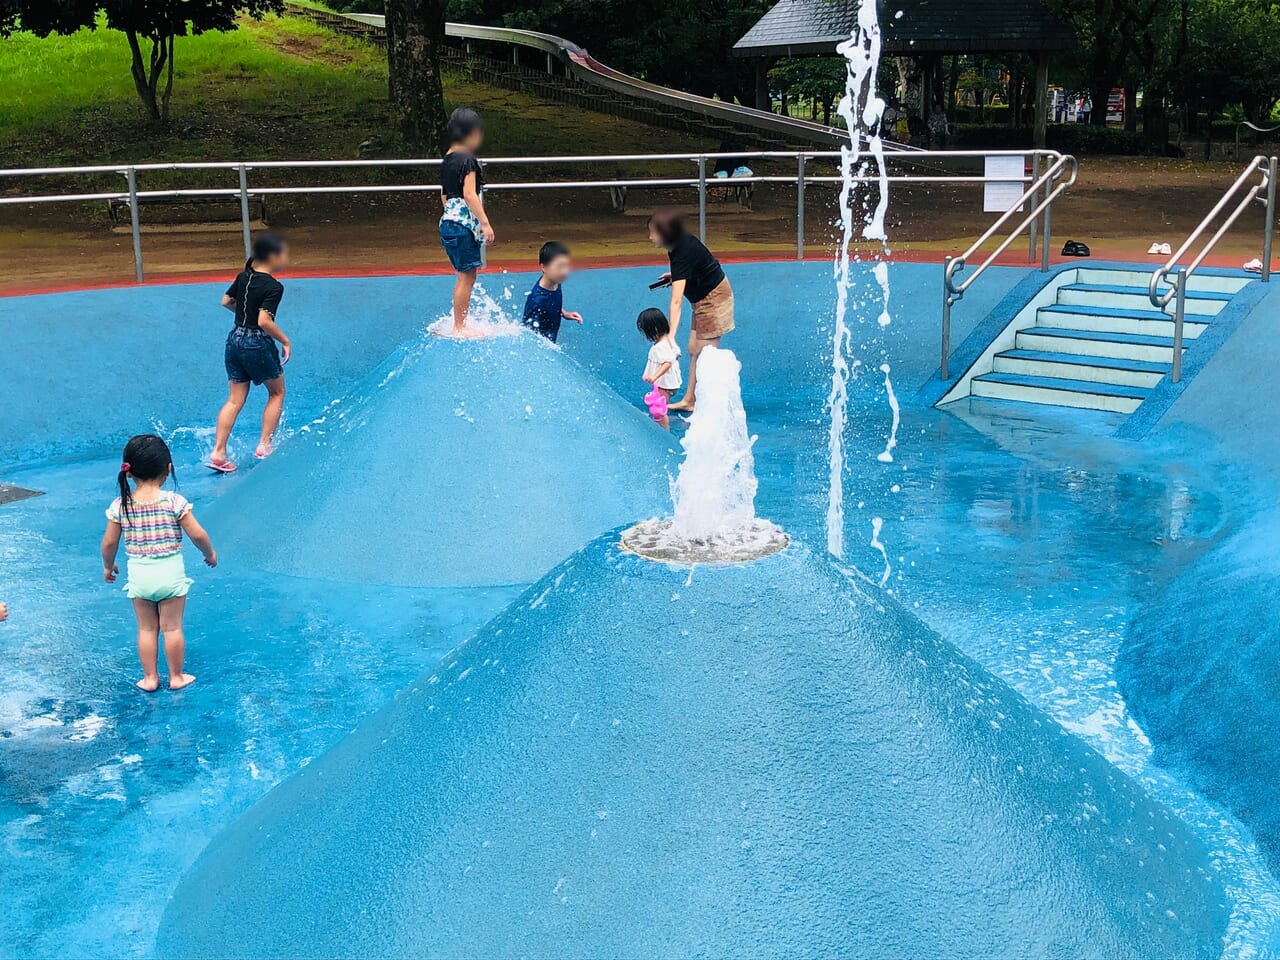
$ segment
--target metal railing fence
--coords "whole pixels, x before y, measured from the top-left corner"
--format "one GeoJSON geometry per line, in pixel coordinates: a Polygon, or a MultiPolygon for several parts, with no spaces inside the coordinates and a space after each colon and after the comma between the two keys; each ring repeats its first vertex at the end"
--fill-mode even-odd
{"type": "MultiPolygon", "coordinates": [[[[253,185],[250,174],[268,171],[436,168],[441,159],[383,159],[162,163],[33,168],[0,170],[0,179],[118,174],[124,178],[124,189],[73,193],[0,195],[0,206],[97,201],[124,203],[128,206],[136,281],[145,280],[139,206],[150,200],[197,200],[222,197],[239,201],[241,225],[246,258],[251,247],[251,199],[271,196],[343,194],[437,193],[438,182],[382,183],[287,186],[253,185]],[[143,189],[139,180],[149,174],[222,170],[234,179],[234,186],[143,189]]],[[[1029,237],[1029,262],[1034,262],[1039,238],[1042,270],[1048,268],[1051,204],[1075,179],[1076,159],[1051,150],[1011,151],[945,151],[885,150],[885,168],[898,168],[884,177],[864,167],[854,180],[863,183],[942,185],[1013,183],[1027,184],[1026,192],[960,256],[947,259],[945,270],[943,374],[946,378],[950,308],[1024,229],[1029,237]],[[1032,172],[1019,177],[991,177],[978,173],[947,173],[944,163],[1014,156],[1025,158],[1032,172]],[[1035,208],[1018,222],[980,266],[957,287],[954,275],[1030,200],[1035,208]]],[[[487,170],[534,165],[549,166],[684,162],[694,167],[688,177],[593,177],[558,180],[523,180],[486,183],[486,191],[571,190],[612,188],[697,189],[699,236],[705,240],[709,191],[748,184],[787,184],[795,186],[796,216],[796,260],[805,258],[805,194],[809,185],[843,183],[840,175],[814,175],[807,166],[812,161],[836,161],[841,151],[808,151],[763,151],[487,158],[484,162],[487,170]],[[718,178],[713,175],[714,163],[719,160],[794,162],[794,172],[718,178]]]]}

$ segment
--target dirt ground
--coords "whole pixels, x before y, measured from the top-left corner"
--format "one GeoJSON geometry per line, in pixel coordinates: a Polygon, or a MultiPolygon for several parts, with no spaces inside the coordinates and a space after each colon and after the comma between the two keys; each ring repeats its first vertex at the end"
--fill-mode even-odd
{"type": "MultiPolygon", "coordinates": [[[[1053,215],[1054,258],[1065,239],[1084,240],[1098,257],[1157,262],[1145,252],[1154,239],[1178,245],[1239,173],[1240,165],[1137,158],[1082,159],[1078,183],[1056,204],[1053,215]]],[[[298,270],[345,272],[438,270],[446,264],[435,235],[439,201],[435,193],[275,199],[268,222],[292,240],[298,270]]],[[[490,251],[493,265],[532,268],[540,242],[554,237],[568,243],[580,259],[600,261],[657,257],[645,238],[645,219],[654,206],[675,202],[690,207],[691,193],[632,192],[625,213],[613,210],[605,188],[490,193],[489,203],[499,242],[490,251]]],[[[112,229],[103,203],[0,206],[0,254],[7,267],[0,281],[0,293],[133,281],[132,243],[128,230],[112,229]]],[[[981,185],[930,187],[896,186],[891,194],[888,229],[894,254],[927,260],[962,251],[994,218],[981,212],[981,185]]],[[[243,255],[236,209],[231,203],[224,209],[199,211],[200,220],[226,219],[221,225],[196,227],[182,223],[182,211],[144,209],[143,259],[148,280],[234,271],[243,255]]],[[[725,257],[794,256],[796,229],[795,192],[791,186],[763,185],[750,212],[723,200],[709,204],[708,245],[725,257]]],[[[833,254],[837,208],[835,186],[814,183],[806,192],[806,255],[818,259],[833,254]]],[[[1211,262],[1236,266],[1260,252],[1263,213],[1259,203],[1219,245],[1211,262]]],[[[491,182],[531,177],[528,169],[507,168],[490,176],[491,182]]],[[[1025,262],[1026,243],[1017,242],[1005,261],[1025,262]]]]}

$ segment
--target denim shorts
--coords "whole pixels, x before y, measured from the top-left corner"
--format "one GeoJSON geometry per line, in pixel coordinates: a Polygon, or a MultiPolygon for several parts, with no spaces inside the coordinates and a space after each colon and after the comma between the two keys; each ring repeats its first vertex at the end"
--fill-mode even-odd
{"type": "Polygon", "coordinates": [[[454,269],[459,272],[470,272],[484,266],[484,256],[483,245],[475,236],[470,228],[454,220],[442,220],[439,227],[441,243],[447,254],[454,269]]]}
{"type": "Polygon", "coordinates": [[[224,359],[228,381],[238,383],[251,382],[256,385],[282,377],[283,370],[275,340],[257,328],[235,327],[228,335],[225,346],[224,359]]]}

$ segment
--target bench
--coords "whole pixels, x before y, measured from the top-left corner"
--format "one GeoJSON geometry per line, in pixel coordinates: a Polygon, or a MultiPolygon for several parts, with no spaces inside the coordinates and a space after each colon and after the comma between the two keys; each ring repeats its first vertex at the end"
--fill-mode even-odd
{"type": "MultiPolygon", "coordinates": [[[[744,210],[753,211],[755,182],[734,183],[732,178],[708,178],[707,183],[707,196],[710,201],[735,202],[744,210]]],[[[617,212],[625,212],[629,190],[645,188],[630,188],[626,186],[609,186],[612,209],[617,212]]]]}
{"type": "MultiPolygon", "coordinates": [[[[236,220],[239,221],[240,195],[215,195],[213,196],[178,196],[144,197],[138,198],[139,207],[150,206],[175,206],[221,204],[235,204],[236,220]]],[[[108,215],[113,226],[131,223],[130,201],[127,197],[108,200],[108,215]]],[[[265,196],[249,192],[250,218],[265,222],[267,218],[267,205],[265,196]],[[257,217],[253,216],[255,205],[258,213],[257,217]]],[[[141,209],[139,209],[139,218],[141,221],[141,209]]]]}
{"type": "Polygon", "coordinates": [[[753,210],[755,182],[733,183],[734,178],[728,178],[713,178],[708,181],[708,195],[709,199],[725,202],[733,201],[748,212],[753,210]]]}

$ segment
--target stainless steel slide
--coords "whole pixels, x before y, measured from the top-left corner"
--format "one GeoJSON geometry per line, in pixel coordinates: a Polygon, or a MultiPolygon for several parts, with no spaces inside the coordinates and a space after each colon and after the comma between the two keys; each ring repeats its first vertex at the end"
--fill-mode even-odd
{"type": "MultiPolygon", "coordinates": [[[[504,44],[537,50],[562,63],[567,76],[625,96],[700,115],[740,127],[752,128],[791,140],[819,144],[828,150],[849,139],[842,129],[687,93],[645,81],[609,67],[594,59],[587,50],[566,39],[537,31],[449,22],[446,27],[447,36],[463,39],[504,44]]],[[[385,30],[384,17],[380,15],[339,14],[368,28],[385,30]]],[[[299,13],[309,12],[298,8],[299,13]]]]}

